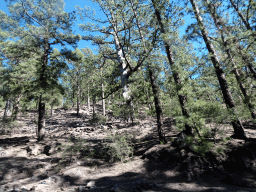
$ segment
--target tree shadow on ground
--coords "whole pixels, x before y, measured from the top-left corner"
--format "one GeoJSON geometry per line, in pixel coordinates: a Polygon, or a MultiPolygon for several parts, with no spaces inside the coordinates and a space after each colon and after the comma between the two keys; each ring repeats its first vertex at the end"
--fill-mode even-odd
{"type": "Polygon", "coordinates": [[[256,123],[255,123],[252,121],[246,121],[248,122],[244,122],[242,123],[245,129],[249,129],[256,130],[256,123]]]}
{"type": "Polygon", "coordinates": [[[17,146],[26,145],[29,141],[29,137],[25,136],[26,137],[18,137],[10,138],[0,139],[0,146],[6,147],[7,146],[17,146]]]}
{"type": "MultiPolygon", "coordinates": [[[[241,191],[240,187],[233,187],[239,183],[245,187],[249,183],[245,183],[244,178],[235,172],[231,173],[217,169],[217,164],[215,169],[211,167],[211,163],[206,160],[204,161],[195,155],[183,150],[178,151],[171,147],[169,143],[165,145],[158,145],[157,131],[151,133],[141,139],[141,143],[137,142],[134,145],[134,158],[140,158],[144,159],[143,164],[143,171],[137,173],[130,171],[124,171],[118,175],[110,176],[105,176],[93,179],[82,179],[78,174],[79,169],[90,167],[95,168],[90,170],[93,177],[99,173],[100,169],[107,166],[110,170],[116,164],[104,160],[99,154],[102,148],[98,143],[106,143],[109,141],[98,139],[86,139],[89,144],[88,148],[84,151],[79,150],[76,152],[85,152],[78,154],[69,154],[60,158],[54,157],[51,153],[42,159],[34,157],[30,158],[5,157],[0,159],[1,171],[2,175],[0,179],[6,179],[4,185],[13,184],[6,177],[13,173],[13,177],[20,181],[20,186],[27,184],[40,185],[46,185],[41,183],[46,181],[46,184],[57,184],[59,188],[68,189],[73,188],[84,187],[81,191],[103,191],[110,192],[121,191],[125,192],[146,191],[198,191],[194,188],[189,188],[196,184],[208,188],[199,191],[241,191]],[[73,175],[64,173],[60,170],[64,169],[67,170],[72,168],[79,161],[83,161],[73,175]],[[85,186],[91,181],[95,181],[95,187],[91,188],[85,186]],[[50,168],[46,168],[48,164],[54,165],[50,168]],[[89,151],[96,151],[92,156],[89,151]],[[44,169],[43,174],[37,171],[44,169]],[[82,159],[87,156],[87,160],[82,159]]],[[[255,143],[248,143],[240,148],[237,145],[229,146],[229,149],[232,149],[226,158],[227,165],[233,165],[230,167],[237,167],[249,160],[253,160],[254,156],[248,156],[248,153],[254,152],[251,150],[256,148],[255,143]],[[240,158],[239,154],[246,158],[240,158]]],[[[1,144],[7,142],[11,146],[16,146],[15,143],[20,140],[20,145],[27,145],[28,137],[21,138],[11,138],[11,140],[3,140],[1,144]]],[[[166,133],[172,130],[171,126],[166,125],[164,128],[166,133]]],[[[256,180],[254,171],[250,174],[255,176],[251,178],[256,180]]],[[[73,145],[77,142],[76,138],[72,141],[73,145]]],[[[249,164],[248,170],[254,165],[249,164]]],[[[131,157],[130,166],[133,166],[131,157]]],[[[248,164],[244,164],[244,170],[248,164]]],[[[49,145],[47,144],[42,142],[42,145],[49,145]]],[[[235,139],[233,142],[239,143],[235,139]]],[[[250,189],[245,191],[254,191],[250,189]]],[[[103,171],[110,171],[105,169],[103,171]]],[[[69,151],[71,152],[72,146],[69,151]]]]}

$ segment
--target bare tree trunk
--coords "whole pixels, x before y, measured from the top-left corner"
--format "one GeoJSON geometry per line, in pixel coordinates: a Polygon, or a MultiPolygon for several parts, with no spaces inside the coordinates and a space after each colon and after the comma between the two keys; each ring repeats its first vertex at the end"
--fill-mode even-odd
{"type": "MultiPolygon", "coordinates": [[[[215,50],[211,41],[209,37],[203,22],[203,19],[201,18],[199,10],[194,0],[190,0],[195,15],[202,34],[203,36],[204,41],[208,50],[211,55],[211,59],[215,69],[216,74],[218,78],[221,90],[226,104],[228,108],[232,109],[234,115],[236,114],[235,109],[235,104],[233,98],[229,89],[227,81],[223,70],[217,57],[215,50]]],[[[234,135],[231,136],[234,138],[247,139],[244,129],[239,119],[237,118],[231,121],[234,131],[234,135]]]]}
{"type": "Polygon", "coordinates": [[[38,113],[39,111],[38,123],[37,138],[38,141],[43,140],[45,136],[45,103],[42,102],[42,95],[40,95],[39,100],[39,106],[38,113]]]}
{"type": "Polygon", "coordinates": [[[157,122],[158,131],[159,139],[160,144],[162,141],[165,145],[167,143],[162,129],[162,124],[161,120],[162,110],[160,104],[158,96],[159,98],[159,96],[156,83],[155,82],[155,78],[152,70],[150,66],[149,67],[149,75],[152,89],[154,96],[155,108],[156,110],[157,122]]]}

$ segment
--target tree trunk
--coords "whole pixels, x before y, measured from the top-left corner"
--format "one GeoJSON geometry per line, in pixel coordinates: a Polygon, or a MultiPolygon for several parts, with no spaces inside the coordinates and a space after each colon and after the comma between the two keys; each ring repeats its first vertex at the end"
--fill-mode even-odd
{"type": "Polygon", "coordinates": [[[87,97],[88,101],[87,99],[88,105],[88,110],[90,110],[90,96],[89,83],[88,84],[88,93],[87,97]]]}
{"type": "Polygon", "coordinates": [[[35,110],[37,110],[39,105],[39,97],[38,100],[36,102],[36,106],[35,110]]]}
{"type": "MultiPolygon", "coordinates": [[[[175,80],[176,88],[178,95],[180,106],[182,110],[182,113],[184,117],[189,118],[189,112],[185,105],[187,101],[187,99],[186,95],[183,95],[179,94],[179,91],[182,90],[181,80],[179,76],[179,73],[174,69],[174,65],[175,63],[172,51],[170,46],[168,42],[164,40],[164,44],[168,60],[172,70],[174,79],[175,80]]],[[[161,15],[156,2],[154,1],[156,0],[152,0],[153,6],[155,10],[155,14],[159,25],[161,34],[166,34],[164,25],[162,21],[161,15]]],[[[193,128],[186,123],[184,133],[187,135],[192,135],[192,132],[193,128]]]]}
{"type": "MultiPolygon", "coordinates": [[[[107,115],[106,114],[105,107],[105,99],[102,99],[102,104],[103,116],[107,115]]],[[[102,84],[101,82],[102,88],[102,98],[104,98],[104,89],[103,78],[102,80],[102,84]]],[[[102,77],[102,68],[101,70],[101,79],[102,77]]]]}
{"type": "Polygon", "coordinates": [[[75,89],[73,84],[73,88],[72,92],[73,90],[72,95],[72,106],[73,108],[75,104],[74,100],[75,96],[75,92],[74,89],[75,89]]]}
{"type": "Polygon", "coordinates": [[[93,120],[95,117],[95,99],[96,99],[94,95],[93,97],[93,120]]]}
{"type": "Polygon", "coordinates": [[[125,60],[122,48],[121,48],[119,40],[117,35],[114,31],[113,35],[114,37],[115,46],[117,53],[117,57],[120,65],[121,75],[121,82],[123,90],[123,92],[122,94],[124,99],[127,100],[129,99],[129,85],[127,83],[128,79],[127,78],[127,74],[128,70],[127,65],[125,62],[125,60]]]}
{"type": "MultiPolygon", "coordinates": [[[[79,115],[80,107],[79,100],[80,94],[79,83],[79,79],[77,75],[77,118],[79,115]]],[[[77,71],[77,73],[78,73],[78,72],[77,71]]]]}
{"type": "Polygon", "coordinates": [[[52,97],[50,100],[51,112],[51,118],[53,115],[53,103],[54,97],[53,96],[53,92],[51,93],[52,97]]]}
{"type": "Polygon", "coordinates": [[[11,99],[8,99],[6,102],[5,110],[4,113],[3,120],[6,121],[7,119],[8,114],[10,113],[11,103],[11,99]]]}
{"type": "Polygon", "coordinates": [[[162,112],[159,100],[159,96],[156,83],[155,82],[155,78],[152,70],[150,66],[149,67],[149,73],[150,81],[152,89],[154,96],[155,107],[156,111],[157,121],[158,132],[159,138],[159,142],[162,143],[166,144],[168,142],[166,142],[164,134],[162,130],[162,125],[161,118],[162,112]]]}
{"type": "Polygon", "coordinates": [[[17,119],[18,115],[19,107],[19,103],[22,96],[22,94],[19,94],[17,98],[15,99],[16,101],[13,107],[14,111],[13,110],[12,117],[13,121],[17,119]]]}
{"type": "Polygon", "coordinates": [[[38,113],[39,111],[38,122],[37,138],[38,142],[39,141],[43,140],[45,136],[45,103],[42,102],[42,95],[40,95],[39,100],[39,106],[38,113]]]}
{"type": "Polygon", "coordinates": [[[40,72],[40,79],[42,91],[39,97],[39,103],[38,114],[39,112],[38,118],[38,122],[37,139],[38,141],[43,140],[45,136],[45,104],[46,103],[42,102],[42,95],[43,93],[46,89],[46,80],[45,73],[47,66],[48,60],[48,56],[50,52],[50,45],[48,39],[45,39],[44,52],[43,56],[42,57],[43,62],[42,64],[42,68],[40,72]]]}
{"type": "Polygon", "coordinates": [[[53,104],[51,104],[51,118],[53,115],[53,104]]]}
{"type": "MultiPolygon", "coordinates": [[[[190,0],[195,15],[203,37],[205,43],[209,53],[210,53],[212,62],[214,66],[216,74],[218,78],[220,86],[227,108],[230,108],[233,112],[234,115],[236,115],[235,108],[235,104],[233,98],[229,89],[227,81],[223,70],[218,59],[214,48],[212,42],[211,42],[205,27],[198,8],[194,0],[190,0]]],[[[234,131],[234,135],[231,136],[234,138],[247,139],[244,129],[239,119],[237,118],[231,121],[234,131]]]]}

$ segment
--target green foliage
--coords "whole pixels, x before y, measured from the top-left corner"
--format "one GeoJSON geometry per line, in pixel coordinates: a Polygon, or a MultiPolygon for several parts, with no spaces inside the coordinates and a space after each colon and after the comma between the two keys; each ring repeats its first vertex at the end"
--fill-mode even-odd
{"type": "Polygon", "coordinates": [[[0,107],[2,110],[5,106],[6,102],[2,96],[0,96],[0,107]]]}
{"type": "Polygon", "coordinates": [[[107,137],[110,143],[104,144],[103,143],[101,154],[102,158],[103,157],[111,162],[120,161],[127,161],[127,158],[132,157],[133,155],[132,138],[132,136],[130,135],[128,136],[116,134],[111,134],[107,137]]]}
{"type": "Polygon", "coordinates": [[[131,106],[132,105],[127,105],[127,103],[123,100],[125,99],[121,98],[115,97],[114,100],[115,98],[115,103],[114,103],[110,106],[110,110],[114,111],[113,112],[113,115],[116,117],[123,117],[125,121],[126,120],[127,120],[132,117],[130,116],[133,114],[133,110],[131,106]]]}
{"type": "Polygon", "coordinates": [[[77,155],[78,152],[84,151],[88,150],[87,146],[84,145],[88,142],[84,139],[77,139],[73,137],[69,137],[68,140],[73,143],[66,145],[61,145],[60,147],[60,151],[64,153],[62,153],[62,158],[66,156],[72,156],[77,155]]]}
{"type": "Polygon", "coordinates": [[[221,146],[220,146],[216,148],[216,152],[220,154],[223,153],[224,153],[224,148],[221,146]]]}
{"type": "Polygon", "coordinates": [[[197,153],[203,156],[205,156],[205,154],[211,150],[212,150],[212,149],[214,145],[214,143],[210,141],[202,141],[196,144],[192,145],[193,150],[197,153]]]}
{"type": "Polygon", "coordinates": [[[15,129],[16,127],[17,129],[18,123],[15,119],[15,121],[10,120],[12,119],[6,119],[8,120],[3,121],[5,120],[1,120],[0,131],[0,135],[11,135],[15,129]]]}
{"type": "Polygon", "coordinates": [[[96,124],[100,124],[105,125],[107,121],[107,117],[104,116],[100,114],[94,114],[96,115],[92,118],[94,119],[89,120],[89,122],[91,125],[96,124]]]}
{"type": "Polygon", "coordinates": [[[208,101],[200,100],[196,100],[193,104],[190,110],[192,112],[197,114],[203,118],[208,118],[215,119],[220,116],[224,114],[224,112],[223,108],[220,103],[216,102],[212,103],[208,101]]]}

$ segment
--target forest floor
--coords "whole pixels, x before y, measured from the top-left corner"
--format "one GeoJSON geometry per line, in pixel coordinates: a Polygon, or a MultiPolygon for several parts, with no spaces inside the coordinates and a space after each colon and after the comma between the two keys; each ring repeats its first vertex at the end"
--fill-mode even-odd
{"type": "MultiPolygon", "coordinates": [[[[46,136],[43,141],[37,142],[35,130],[36,126],[35,121],[38,113],[32,110],[19,116],[9,135],[0,135],[0,191],[37,191],[46,192],[79,191],[133,192],[142,191],[152,192],[157,191],[239,191],[256,191],[256,141],[246,141],[235,139],[230,140],[225,143],[216,138],[214,147],[222,145],[225,153],[222,155],[215,153],[215,158],[208,157],[202,158],[183,150],[179,151],[169,145],[179,132],[175,128],[174,122],[169,118],[164,118],[163,128],[168,144],[158,144],[158,137],[156,123],[156,119],[142,114],[140,120],[135,120],[134,125],[113,117],[110,111],[107,111],[108,120],[107,127],[91,124],[92,112],[83,105],[80,111],[81,115],[77,118],[75,107],[68,110],[60,108],[54,110],[54,115],[46,119],[46,136]],[[110,141],[105,137],[115,131],[106,128],[116,128],[120,135],[131,135],[133,156],[121,162],[111,162],[106,155],[103,159],[105,144],[110,141]],[[216,164],[211,164],[211,159],[217,160],[216,164]]],[[[256,139],[256,124],[246,122],[245,129],[248,137],[256,139]]],[[[223,124],[223,135],[228,136],[233,134],[231,126],[223,124]]],[[[101,106],[97,104],[97,113],[101,106]]],[[[3,110],[1,110],[0,115],[3,116],[3,110]]],[[[4,129],[3,123],[0,128],[4,129]]],[[[215,124],[208,124],[209,127],[215,124]]]]}

